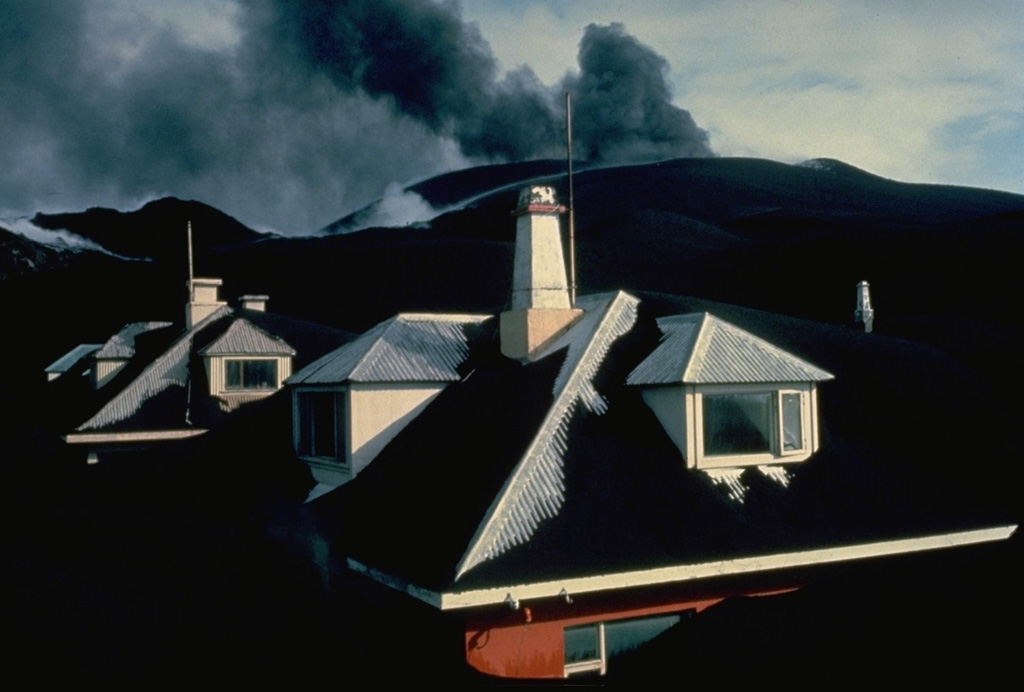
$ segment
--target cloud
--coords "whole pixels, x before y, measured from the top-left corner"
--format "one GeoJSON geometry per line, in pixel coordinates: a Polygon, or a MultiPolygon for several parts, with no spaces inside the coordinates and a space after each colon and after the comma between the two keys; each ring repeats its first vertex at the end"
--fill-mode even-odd
{"type": "MultiPolygon", "coordinates": [[[[504,74],[476,25],[463,21],[456,4],[415,0],[348,1],[251,0],[245,3],[171,0],[142,5],[124,0],[43,0],[31,3],[0,0],[0,205],[24,212],[65,211],[92,205],[130,207],[163,194],[198,199],[214,205],[259,229],[290,233],[314,230],[377,198],[390,182],[421,178],[474,163],[562,155],[561,79],[544,85],[527,66],[504,74]]],[[[620,60],[640,58],[633,74],[640,90],[618,91],[583,66],[575,85],[582,101],[623,97],[618,114],[648,109],[630,130],[601,132],[611,122],[608,111],[588,129],[585,113],[577,119],[585,152],[606,159],[681,155],[695,150],[685,137],[707,138],[698,128],[667,135],[665,130],[686,122],[685,111],[670,104],[665,62],[617,28],[588,28],[581,47],[620,60]]]]}
{"type": "Polygon", "coordinates": [[[634,36],[670,62],[675,103],[682,103],[709,133],[719,155],[757,156],[792,162],[815,156],[836,157],[885,176],[906,180],[981,185],[1017,191],[1024,186],[1020,141],[963,123],[992,123],[1005,129],[1022,114],[1020,95],[1024,90],[1024,2],[1005,0],[867,3],[861,2],[826,3],[806,0],[765,0],[758,3],[655,0],[627,5],[611,0],[554,3],[525,0],[517,3],[479,0],[466,5],[467,17],[478,24],[504,66],[527,63],[545,80],[558,73],[575,44],[574,36],[586,23],[624,21],[634,36]]]}

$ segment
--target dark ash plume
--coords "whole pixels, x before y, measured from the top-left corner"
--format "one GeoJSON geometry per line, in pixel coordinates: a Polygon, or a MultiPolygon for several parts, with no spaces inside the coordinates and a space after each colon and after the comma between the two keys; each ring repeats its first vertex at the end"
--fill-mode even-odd
{"type": "Polygon", "coordinates": [[[634,161],[673,157],[705,157],[713,155],[707,132],[697,127],[689,112],[671,104],[671,91],[667,80],[668,64],[666,60],[625,32],[623,25],[616,23],[607,26],[589,25],[586,29],[579,50],[580,75],[566,79],[568,89],[574,96],[574,135],[591,159],[610,161],[634,161]]]}
{"type": "Polygon", "coordinates": [[[426,177],[474,163],[562,156],[564,134],[563,89],[573,91],[577,150],[595,160],[613,162],[710,154],[705,133],[694,125],[688,113],[671,105],[665,61],[618,26],[588,26],[580,45],[580,70],[556,86],[543,85],[527,66],[499,77],[496,58],[474,24],[464,22],[455,3],[424,0],[255,0],[217,5],[231,16],[211,32],[218,40],[197,41],[187,28],[163,23],[125,4],[61,0],[0,0],[0,210],[15,213],[73,210],[95,205],[131,208],[162,195],[204,200],[254,227],[291,232],[310,232],[377,198],[390,182],[426,177]]]}
{"type": "Polygon", "coordinates": [[[373,0],[302,2],[298,0],[278,0],[278,28],[285,40],[297,44],[312,69],[323,69],[340,88],[390,98],[399,111],[417,119],[440,135],[454,137],[465,154],[500,160],[518,160],[558,154],[563,124],[561,91],[571,91],[576,105],[576,137],[589,159],[614,162],[685,156],[712,156],[707,133],[696,125],[688,112],[672,105],[667,61],[626,32],[622,24],[588,25],[579,46],[579,75],[567,75],[559,88],[544,87],[528,67],[521,67],[498,82],[496,60],[475,26],[462,21],[455,5],[424,0],[373,0]]]}

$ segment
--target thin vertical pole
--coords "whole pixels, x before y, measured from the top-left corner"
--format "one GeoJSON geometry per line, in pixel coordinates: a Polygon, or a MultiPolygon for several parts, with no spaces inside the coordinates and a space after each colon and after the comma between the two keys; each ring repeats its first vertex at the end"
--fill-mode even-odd
{"type": "Polygon", "coordinates": [[[191,223],[190,219],[187,223],[188,266],[188,285],[190,296],[190,303],[195,301],[194,285],[193,264],[192,232],[191,223]]]}
{"type": "Polygon", "coordinates": [[[565,93],[567,122],[566,128],[567,162],[568,180],[568,209],[569,243],[570,281],[570,304],[573,308],[576,303],[576,292],[577,288],[576,271],[575,241],[574,206],[573,174],[572,131],[571,94],[567,92],[565,93]]]}

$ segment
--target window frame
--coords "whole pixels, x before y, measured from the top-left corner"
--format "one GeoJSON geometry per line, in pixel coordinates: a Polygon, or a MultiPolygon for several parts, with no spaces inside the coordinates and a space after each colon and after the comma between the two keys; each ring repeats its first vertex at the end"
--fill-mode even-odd
{"type": "Polygon", "coordinates": [[[722,468],[802,461],[810,457],[813,452],[812,427],[815,423],[812,409],[813,399],[813,385],[809,383],[767,383],[753,384],[705,385],[696,389],[694,400],[694,449],[697,468],[722,468]],[[705,397],[744,394],[762,394],[767,392],[772,394],[769,427],[768,452],[721,454],[707,454],[705,434],[706,418],[705,397]],[[790,450],[785,449],[785,412],[784,397],[788,395],[798,395],[799,401],[800,447],[790,450]]]}
{"type": "Polygon", "coordinates": [[[692,608],[680,610],[669,610],[665,612],[628,616],[594,622],[585,622],[563,627],[563,677],[568,678],[572,676],[596,673],[602,676],[607,673],[610,654],[612,658],[626,651],[631,651],[646,644],[669,629],[694,615],[696,610],[692,608]],[[659,630],[653,635],[639,642],[629,649],[609,653],[607,628],[630,623],[650,623],[655,620],[667,620],[675,620],[659,630]],[[598,639],[598,657],[570,662],[564,661],[567,653],[564,647],[566,635],[570,630],[578,630],[595,627],[598,639]]]}
{"type": "Polygon", "coordinates": [[[223,378],[222,385],[222,392],[227,394],[244,393],[268,393],[277,391],[281,389],[281,365],[277,357],[261,357],[229,356],[222,359],[223,378]],[[245,374],[246,364],[256,363],[256,362],[273,364],[273,371],[272,386],[266,387],[259,387],[247,386],[245,382],[245,374]],[[231,366],[236,363],[239,365],[239,373],[242,384],[238,386],[229,384],[231,366]]]}
{"type": "Polygon", "coordinates": [[[295,389],[293,399],[293,439],[296,455],[305,462],[327,465],[333,468],[349,468],[350,462],[347,440],[349,439],[348,410],[349,403],[346,388],[321,388],[311,387],[295,389]],[[304,449],[304,442],[308,434],[310,440],[314,440],[316,435],[315,423],[318,416],[311,414],[308,419],[314,426],[312,432],[307,433],[305,429],[305,417],[303,411],[303,400],[312,401],[316,396],[330,395],[333,403],[334,437],[334,456],[310,453],[304,449]]]}

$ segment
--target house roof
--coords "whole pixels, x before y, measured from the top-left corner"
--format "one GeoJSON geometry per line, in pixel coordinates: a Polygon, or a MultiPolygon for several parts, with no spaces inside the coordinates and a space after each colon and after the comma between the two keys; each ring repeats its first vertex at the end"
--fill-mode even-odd
{"type": "Polygon", "coordinates": [[[335,384],[348,381],[359,382],[450,382],[462,378],[458,370],[468,354],[466,327],[480,324],[490,317],[478,315],[403,313],[381,323],[353,341],[327,354],[294,374],[287,380],[287,384],[335,384]]]}
{"type": "Polygon", "coordinates": [[[126,325],[116,334],[109,338],[95,354],[95,358],[114,359],[130,359],[136,354],[136,338],[142,334],[155,330],[170,327],[173,323],[167,322],[148,321],[150,322],[133,322],[126,325]]]}
{"type": "Polygon", "coordinates": [[[283,339],[276,337],[257,327],[244,318],[239,318],[231,323],[228,329],[218,338],[200,350],[200,354],[210,356],[239,355],[295,355],[296,351],[283,339]]]}
{"type": "Polygon", "coordinates": [[[660,345],[628,376],[627,383],[637,385],[684,383],[697,384],[808,382],[832,380],[832,374],[805,361],[744,330],[708,313],[704,312],[660,318],[657,323],[663,334],[660,345]]]}
{"type": "MultiPolygon", "coordinates": [[[[501,357],[486,334],[471,342],[467,364],[473,374],[447,386],[421,415],[409,423],[355,479],[310,503],[326,537],[353,566],[362,566],[388,583],[406,583],[410,592],[453,593],[554,580],[577,580],[599,575],[632,574],[687,565],[717,565],[769,555],[813,555],[829,546],[888,545],[893,541],[987,528],[1007,517],[978,503],[975,495],[950,496],[939,479],[906,472],[906,461],[942,449],[908,430],[905,439],[892,440],[890,431],[865,429],[862,387],[875,368],[903,367],[907,363],[947,364],[925,347],[913,349],[846,329],[775,316],[771,324],[785,329],[790,343],[806,343],[813,354],[843,366],[849,375],[837,381],[845,388],[821,393],[823,448],[809,461],[790,468],[742,468],[736,481],[746,488],[741,499],[706,474],[687,469],[676,448],[637,389],[626,384],[627,376],[659,349],[658,330],[701,320],[658,320],[626,293],[580,298],[585,315],[535,361],[524,365],[501,357]],[[848,357],[854,341],[858,358],[848,357]]],[[[908,396],[922,411],[932,403],[893,383],[880,406],[905,407],[908,396]]],[[[800,378],[786,370],[782,381],[829,374],[798,359],[800,378]]],[[[941,416],[946,404],[938,401],[929,416],[941,416]]]]}
{"type": "Polygon", "coordinates": [[[82,433],[127,429],[157,430],[202,427],[215,422],[240,404],[237,399],[232,407],[210,399],[205,369],[199,357],[205,355],[294,355],[297,368],[352,337],[348,333],[325,326],[261,311],[240,310],[225,306],[220,308],[176,337],[169,343],[152,344],[144,359],[141,354],[108,388],[113,391],[75,431],[82,433]]]}
{"type": "MultiPolygon", "coordinates": [[[[144,403],[173,387],[184,388],[189,382],[189,359],[194,338],[200,330],[231,313],[231,308],[222,307],[186,331],[164,352],[145,367],[141,374],[120,391],[77,429],[82,432],[99,430],[129,419],[139,411],[144,403]]],[[[186,426],[186,416],[182,415],[177,427],[186,426]]]]}
{"type": "Polygon", "coordinates": [[[65,373],[73,367],[84,358],[101,348],[102,344],[79,344],[45,368],[45,372],[50,373],[65,373]]]}

